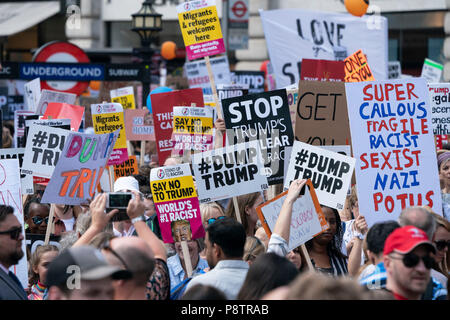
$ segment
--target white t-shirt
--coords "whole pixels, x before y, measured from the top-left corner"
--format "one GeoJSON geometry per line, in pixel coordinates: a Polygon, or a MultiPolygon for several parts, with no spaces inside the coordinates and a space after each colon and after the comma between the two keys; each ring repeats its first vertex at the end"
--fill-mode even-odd
{"type": "Polygon", "coordinates": [[[75,218],[73,217],[69,219],[61,219],[61,222],[62,220],[65,226],[66,232],[69,231],[73,231],[74,229],[75,222],[75,218]]]}

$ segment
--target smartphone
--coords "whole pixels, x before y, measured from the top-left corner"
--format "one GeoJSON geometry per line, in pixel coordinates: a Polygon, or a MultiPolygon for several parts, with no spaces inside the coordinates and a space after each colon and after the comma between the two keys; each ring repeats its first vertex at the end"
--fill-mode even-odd
{"type": "Polygon", "coordinates": [[[108,193],[108,197],[106,207],[112,209],[126,209],[128,206],[129,201],[134,198],[134,194],[130,193],[108,193]]]}

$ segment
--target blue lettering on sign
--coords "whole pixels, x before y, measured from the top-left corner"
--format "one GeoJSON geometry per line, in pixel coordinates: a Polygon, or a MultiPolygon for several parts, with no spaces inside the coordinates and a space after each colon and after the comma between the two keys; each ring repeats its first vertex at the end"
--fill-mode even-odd
{"type": "Polygon", "coordinates": [[[42,80],[80,81],[103,80],[105,75],[104,66],[99,64],[81,64],[47,63],[40,64],[38,63],[20,63],[20,79],[34,79],[38,77],[42,80]]]}

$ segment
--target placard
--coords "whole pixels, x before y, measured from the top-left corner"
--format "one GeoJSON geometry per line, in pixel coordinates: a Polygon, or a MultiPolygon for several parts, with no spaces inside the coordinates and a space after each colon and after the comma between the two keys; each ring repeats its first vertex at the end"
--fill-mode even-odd
{"type": "Polygon", "coordinates": [[[83,117],[85,111],[85,107],[76,105],[72,105],[64,103],[56,103],[52,102],[49,103],[45,112],[42,119],[70,119],[70,129],[73,131],[78,131],[80,127],[83,117]]]}
{"type": "Polygon", "coordinates": [[[226,129],[234,129],[234,136],[227,131],[228,144],[234,144],[251,140],[259,140],[262,154],[265,161],[266,173],[268,176],[269,185],[283,183],[284,153],[284,148],[293,144],[294,138],[289,111],[289,106],[287,100],[286,89],[279,90],[221,100],[226,129]]]}
{"type": "Polygon", "coordinates": [[[292,150],[287,173],[284,183],[284,188],[288,189],[293,180],[302,179],[310,179],[317,194],[319,204],[340,210],[343,209],[348,189],[350,185],[353,172],[356,160],[352,158],[308,144],[299,141],[295,141],[292,150]]]}
{"type": "Polygon", "coordinates": [[[182,164],[174,166],[168,166],[151,169],[150,178],[151,189],[161,231],[162,238],[165,243],[169,243],[192,240],[204,237],[205,233],[202,223],[198,197],[195,188],[189,164],[182,164]]]}
{"type": "Polygon", "coordinates": [[[175,144],[173,149],[178,150],[206,151],[212,149],[214,145],[214,109],[209,107],[201,107],[173,106],[173,131],[172,140],[175,144]]]}
{"type": "Polygon", "coordinates": [[[298,99],[298,85],[297,88],[293,89],[286,89],[289,107],[290,116],[292,125],[292,128],[296,128],[295,124],[296,120],[297,109],[298,99]]]}
{"type": "Polygon", "coordinates": [[[341,82],[300,81],[299,88],[295,127],[295,132],[296,140],[308,143],[314,145],[343,145],[350,144],[351,139],[347,111],[347,102],[345,92],[345,84],[341,82]]]}
{"type": "Polygon", "coordinates": [[[242,96],[246,95],[250,92],[247,85],[235,84],[219,84],[215,87],[217,87],[217,94],[220,102],[223,99],[242,96]]]}
{"type": "MultiPolygon", "coordinates": [[[[1,160],[6,159],[18,159],[19,161],[19,168],[22,168],[24,156],[25,154],[25,148],[10,148],[6,149],[0,149],[0,158],[1,160]]],[[[23,195],[29,194],[33,194],[34,192],[33,177],[30,175],[22,174],[20,175],[21,191],[23,195]]]]}
{"type": "MultiPolygon", "coordinates": [[[[305,194],[296,200],[293,205],[288,244],[288,251],[292,250],[305,243],[314,237],[327,230],[329,227],[318,201],[313,186],[309,180],[305,186],[305,194]]],[[[274,228],[282,207],[287,195],[288,191],[285,191],[274,198],[264,203],[256,208],[260,220],[267,234],[270,237],[274,228]]]]}
{"type": "Polygon", "coordinates": [[[380,81],[365,83],[346,83],[346,92],[349,109],[350,126],[353,139],[352,144],[353,155],[357,159],[356,168],[356,175],[359,209],[364,214],[369,227],[377,222],[388,220],[396,220],[401,211],[407,207],[424,205],[428,206],[435,212],[442,215],[442,203],[438,169],[436,163],[436,153],[431,125],[431,115],[429,105],[429,97],[425,79],[421,78],[411,78],[402,80],[380,81]]]}
{"type": "Polygon", "coordinates": [[[249,18],[250,14],[249,5],[249,0],[229,0],[228,7],[228,23],[227,27],[228,35],[228,50],[235,50],[246,49],[248,48],[249,34],[249,18]]]}
{"type": "Polygon", "coordinates": [[[248,86],[248,94],[254,94],[264,92],[265,76],[263,71],[250,71],[236,70],[231,73],[231,82],[237,84],[245,85],[248,86]]]}
{"type": "Polygon", "coordinates": [[[24,89],[24,100],[26,108],[26,110],[34,111],[36,108],[40,99],[41,92],[40,79],[41,78],[37,78],[33,80],[26,83],[25,82],[24,89]]]}
{"type": "Polygon", "coordinates": [[[367,58],[361,49],[360,49],[348,57],[344,60],[345,70],[345,82],[353,82],[370,81],[374,81],[375,79],[371,70],[368,64],[367,58]]]}
{"type": "Polygon", "coordinates": [[[402,76],[402,71],[400,61],[389,61],[388,64],[388,79],[400,79],[402,76]]]}
{"type": "Polygon", "coordinates": [[[21,172],[25,174],[46,178],[50,178],[52,175],[55,167],[61,156],[66,139],[71,132],[68,130],[35,124],[31,126],[29,130],[23,163],[21,172]]]}
{"type": "Polygon", "coordinates": [[[29,111],[22,110],[18,111],[15,111],[14,120],[14,138],[16,147],[20,148],[24,148],[26,145],[26,136],[25,131],[26,127],[25,118],[27,116],[34,115],[33,111],[29,111]]]}
{"type": "Polygon", "coordinates": [[[103,104],[91,104],[91,111],[93,122],[94,130],[96,134],[110,133],[120,129],[119,137],[117,139],[107,164],[110,165],[120,164],[128,159],[128,152],[126,142],[126,135],[123,108],[121,104],[117,103],[107,103],[103,104]]]}
{"type": "Polygon", "coordinates": [[[136,109],[135,99],[133,86],[127,86],[129,87],[117,88],[119,89],[110,90],[111,100],[111,102],[118,103],[122,105],[123,109],[136,109]]]}
{"type": "Polygon", "coordinates": [[[214,0],[196,0],[180,4],[176,7],[181,31],[186,49],[186,53],[189,60],[192,60],[208,56],[220,54],[225,52],[225,47],[216,6],[214,0]]]}
{"type": "Polygon", "coordinates": [[[242,143],[199,153],[194,153],[192,157],[192,166],[196,182],[200,203],[204,203],[226,199],[245,194],[255,192],[266,190],[268,187],[268,182],[264,168],[264,161],[257,141],[251,141],[247,143],[242,143]]]}
{"type": "Polygon", "coordinates": [[[436,151],[439,150],[443,149],[443,146],[444,144],[449,145],[450,143],[450,135],[436,135],[434,136],[435,140],[436,151]]]}
{"type": "Polygon", "coordinates": [[[122,177],[134,175],[139,174],[138,166],[138,162],[135,155],[129,156],[129,159],[124,162],[123,163],[118,165],[114,165],[114,179],[116,180],[120,177],[122,177]]]}
{"type": "Polygon", "coordinates": [[[186,105],[189,106],[194,103],[197,107],[203,106],[203,94],[201,89],[198,88],[194,89],[188,89],[163,93],[159,93],[150,95],[152,104],[153,117],[155,132],[155,136],[157,143],[158,160],[160,165],[162,166],[166,160],[171,154],[174,144],[172,140],[173,124],[173,107],[186,105]]]}
{"type": "Polygon", "coordinates": [[[53,203],[69,205],[79,205],[85,203],[89,199],[93,199],[102,175],[119,134],[119,128],[112,133],[102,134],[87,134],[70,132],[61,157],[46,188],[41,201],[43,203],[53,203]]]}
{"type": "Polygon", "coordinates": [[[55,102],[71,104],[71,105],[75,103],[76,98],[76,94],[54,91],[45,89],[41,91],[41,93],[40,98],[35,110],[31,110],[31,111],[35,111],[36,114],[43,115],[45,112],[47,107],[50,102],[55,102]]]}
{"type": "Polygon", "coordinates": [[[441,64],[434,61],[430,59],[426,58],[424,62],[421,74],[421,77],[426,79],[428,83],[433,83],[440,82],[441,79],[444,66],[441,64]]]}
{"type": "Polygon", "coordinates": [[[432,83],[428,85],[430,99],[431,111],[431,125],[434,135],[446,135],[450,134],[450,83],[432,83]]]}
{"type": "Polygon", "coordinates": [[[125,122],[125,127],[127,140],[132,141],[155,141],[155,135],[153,119],[152,115],[146,107],[142,109],[132,109],[124,110],[125,122]]]}
{"type": "Polygon", "coordinates": [[[301,70],[300,79],[308,81],[334,81],[343,82],[345,78],[345,70],[343,61],[336,61],[320,59],[311,59],[303,58],[301,64],[301,70]]]}
{"type": "Polygon", "coordinates": [[[270,59],[275,75],[277,88],[283,88],[300,80],[302,58],[333,60],[341,61],[357,50],[362,49],[366,55],[375,78],[379,80],[387,79],[388,63],[388,18],[377,15],[377,26],[373,22],[373,16],[366,15],[362,17],[356,17],[346,13],[325,12],[290,8],[281,10],[261,10],[260,14],[270,59]]]}

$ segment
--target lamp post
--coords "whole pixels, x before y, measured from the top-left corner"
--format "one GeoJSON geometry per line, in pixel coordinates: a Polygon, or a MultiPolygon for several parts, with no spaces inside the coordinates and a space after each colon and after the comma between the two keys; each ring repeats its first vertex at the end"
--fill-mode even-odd
{"type": "Polygon", "coordinates": [[[151,61],[154,51],[150,46],[152,41],[162,29],[162,15],[155,12],[152,6],[157,0],[148,0],[144,1],[140,10],[136,13],[132,15],[132,31],[136,32],[140,36],[141,46],[142,47],[133,49],[133,54],[143,59],[144,69],[141,81],[143,86],[142,95],[142,106],[145,106],[147,97],[150,92],[151,74],[151,67],[152,61],[151,61]]]}

